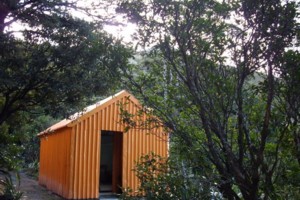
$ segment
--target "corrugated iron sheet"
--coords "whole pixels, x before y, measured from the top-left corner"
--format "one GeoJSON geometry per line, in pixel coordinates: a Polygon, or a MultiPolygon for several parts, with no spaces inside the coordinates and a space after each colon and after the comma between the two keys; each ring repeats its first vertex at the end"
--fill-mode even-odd
{"type": "Polygon", "coordinates": [[[135,162],[144,154],[150,153],[152,151],[162,156],[167,156],[167,142],[168,136],[164,134],[162,128],[159,128],[150,132],[144,129],[131,129],[124,134],[124,126],[121,122],[119,104],[122,103],[128,112],[134,114],[140,109],[138,101],[127,92],[122,92],[113,98],[96,107],[92,110],[66,125],[66,127],[55,130],[55,132],[50,134],[41,134],[40,167],[40,171],[39,182],[56,193],[68,199],[76,199],[99,198],[100,164],[100,156],[101,130],[122,132],[123,141],[122,150],[122,187],[129,187],[137,190],[139,183],[137,178],[132,170],[135,166],[135,162]]]}

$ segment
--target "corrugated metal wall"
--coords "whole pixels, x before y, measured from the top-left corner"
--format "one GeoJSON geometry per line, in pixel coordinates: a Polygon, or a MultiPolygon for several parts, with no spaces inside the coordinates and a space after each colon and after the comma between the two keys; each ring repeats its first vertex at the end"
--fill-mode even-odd
{"type": "Polygon", "coordinates": [[[70,154],[70,141],[71,135],[70,128],[63,128],[50,135],[44,135],[40,140],[40,162],[39,179],[39,183],[46,186],[50,190],[54,192],[63,196],[67,196],[67,191],[69,191],[69,178],[70,154]]]}
{"type": "MultiPolygon", "coordinates": [[[[134,161],[138,161],[142,155],[150,153],[152,151],[162,156],[167,156],[167,136],[163,135],[163,131],[160,127],[160,129],[155,129],[150,131],[143,129],[130,129],[129,132],[124,134],[123,139],[123,187],[129,187],[136,191],[139,184],[138,179],[132,169],[134,169],[136,162],[134,161]]],[[[126,104],[126,110],[130,113],[136,114],[140,109],[132,102],[128,103],[130,104],[126,104]]],[[[144,115],[144,121],[146,118],[144,115]]]]}
{"type": "MultiPolygon", "coordinates": [[[[114,98],[81,117],[76,121],[72,123],[69,132],[50,135],[48,137],[48,142],[50,137],[57,137],[46,144],[45,139],[41,139],[41,163],[43,163],[40,167],[40,183],[47,185],[47,187],[66,198],[78,199],[95,198],[99,198],[100,158],[101,130],[122,132],[125,128],[120,122],[120,109],[118,105],[121,103],[125,105],[127,111],[134,114],[138,109],[136,99],[128,100],[125,94],[114,98]],[[45,155],[58,153],[63,152],[59,159],[62,163],[55,169],[49,170],[45,165],[46,163],[52,166],[51,161],[44,161],[45,155]],[[67,144],[63,147],[56,149],[58,145],[55,143],[59,141],[63,134],[69,135],[67,144]],[[56,180],[46,184],[50,176],[57,177],[63,176],[63,178],[52,178],[56,180]],[[62,187],[56,185],[63,185],[59,181],[68,184],[69,182],[69,187],[62,187]],[[63,161],[63,158],[70,161],[63,161]],[[49,153],[51,150],[56,152],[49,153]],[[57,170],[61,170],[59,173],[57,170]],[[65,178],[66,180],[61,180],[65,178]]],[[[150,134],[146,130],[138,129],[131,129],[123,135],[122,186],[137,189],[139,183],[137,178],[132,170],[135,166],[135,162],[139,159],[141,155],[149,153],[152,151],[163,156],[167,156],[167,135],[161,135],[162,129],[153,131],[158,135],[150,134]]]]}

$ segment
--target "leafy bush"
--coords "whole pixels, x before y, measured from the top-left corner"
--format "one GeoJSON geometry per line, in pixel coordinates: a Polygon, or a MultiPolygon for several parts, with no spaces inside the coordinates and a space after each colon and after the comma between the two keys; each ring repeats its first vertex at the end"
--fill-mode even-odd
{"type": "MultiPolygon", "coordinates": [[[[4,180],[0,180],[0,200],[17,200],[21,199],[21,198],[23,194],[21,191],[17,190],[17,189],[13,182],[11,175],[6,173],[4,180]]],[[[17,178],[19,181],[19,178],[17,174],[17,178]]]]}
{"type": "Polygon", "coordinates": [[[141,157],[134,170],[137,176],[140,181],[140,186],[136,192],[129,188],[123,189],[122,199],[138,199],[143,198],[148,199],[163,200],[170,199],[168,200],[187,199],[189,200],[202,198],[203,199],[207,199],[211,197],[211,188],[203,183],[202,179],[194,174],[190,173],[184,173],[180,166],[180,164],[171,158],[167,159],[153,153],[151,153],[141,157]]]}
{"type": "Polygon", "coordinates": [[[26,174],[36,179],[38,179],[39,165],[39,161],[37,160],[33,161],[35,162],[29,163],[26,167],[26,174]]]}
{"type": "Polygon", "coordinates": [[[0,150],[1,148],[0,155],[0,169],[4,169],[7,171],[11,171],[18,170],[18,169],[21,164],[20,154],[22,150],[22,149],[18,143],[20,143],[20,139],[18,135],[12,134],[10,133],[11,129],[9,125],[10,124],[4,123],[0,126],[0,150]]]}

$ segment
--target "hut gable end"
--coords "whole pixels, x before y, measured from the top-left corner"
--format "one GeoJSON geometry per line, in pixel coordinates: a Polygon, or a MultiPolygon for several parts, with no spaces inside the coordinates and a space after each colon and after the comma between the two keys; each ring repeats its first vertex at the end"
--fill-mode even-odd
{"type": "Polygon", "coordinates": [[[159,127],[152,131],[154,133],[149,135],[149,130],[137,129],[133,128],[125,131],[126,127],[121,121],[120,110],[121,103],[124,109],[130,113],[136,114],[142,107],[136,98],[124,90],[116,94],[88,107],[82,111],[74,114],[69,119],[65,119],[53,125],[44,131],[38,134],[40,141],[40,160],[39,183],[59,195],[67,199],[90,199],[99,198],[99,192],[107,190],[118,194],[120,187],[131,188],[135,191],[138,187],[139,181],[133,170],[136,162],[143,155],[153,152],[161,156],[166,157],[168,153],[168,134],[164,133],[164,129],[159,127]]]}
{"type": "Polygon", "coordinates": [[[135,105],[139,107],[141,106],[138,100],[132,95],[125,90],[123,90],[111,96],[85,108],[83,110],[72,115],[68,118],[64,119],[48,128],[45,130],[39,133],[38,136],[41,136],[45,134],[50,134],[57,131],[59,129],[66,127],[72,127],[74,126],[85,119],[106,107],[107,107],[122,100],[124,98],[128,98],[132,103],[137,104],[135,105]]]}

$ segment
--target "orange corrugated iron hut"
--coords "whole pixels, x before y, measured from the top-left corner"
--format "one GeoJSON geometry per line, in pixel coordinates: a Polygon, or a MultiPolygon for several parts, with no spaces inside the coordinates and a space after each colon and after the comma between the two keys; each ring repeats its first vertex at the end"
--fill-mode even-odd
{"type": "Polygon", "coordinates": [[[122,91],[95,104],[88,107],[83,111],[75,114],[69,119],[65,119],[55,124],[39,134],[40,140],[40,160],[39,183],[45,186],[52,191],[67,199],[80,199],[99,198],[99,193],[109,191],[116,193],[120,191],[120,187],[127,188],[137,189],[139,182],[133,170],[136,161],[143,155],[152,152],[165,157],[167,156],[168,141],[168,135],[164,133],[163,128],[159,127],[151,130],[141,129],[130,129],[125,133],[126,125],[121,123],[120,106],[129,113],[136,114],[141,108],[139,101],[126,91],[122,91]]]}

